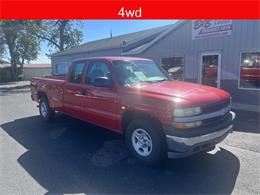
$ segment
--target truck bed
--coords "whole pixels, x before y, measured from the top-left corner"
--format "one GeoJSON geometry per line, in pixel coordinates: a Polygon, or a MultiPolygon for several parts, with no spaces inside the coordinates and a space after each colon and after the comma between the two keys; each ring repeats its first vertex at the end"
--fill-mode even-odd
{"type": "Polygon", "coordinates": [[[37,101],[39,102],[41,94],[42,93],[46,94],[47,95],[50,106],[54,108],[58,108],[58,109],[63,107],[63,88],[66,81],[64,76],[47,76],[45,77],[36,77],[32,78],[31,82],[32,100],[37,101]]]}

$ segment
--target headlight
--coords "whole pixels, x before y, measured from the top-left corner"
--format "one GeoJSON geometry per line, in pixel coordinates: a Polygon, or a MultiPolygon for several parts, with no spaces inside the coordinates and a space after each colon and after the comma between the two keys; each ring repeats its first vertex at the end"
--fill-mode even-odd
{"type": "Polygon", "coordinates": [[[201,113],[201,107],[193,107],[189,108],[178,108],[174,110],[173,115],[175,117],[185,117],[190,116],[197,115],[201,113]]]}

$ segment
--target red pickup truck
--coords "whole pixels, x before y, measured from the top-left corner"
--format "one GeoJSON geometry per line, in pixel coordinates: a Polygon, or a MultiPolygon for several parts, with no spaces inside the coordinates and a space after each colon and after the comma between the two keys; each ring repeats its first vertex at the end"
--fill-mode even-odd
{"type": "Polygon", "coordinates": [[[85,121],[108,129],[124,135],[127,145],[131,153],[137,158],[147,164],[153,164],[157,163],[166,157],[178,158],[190,155],[202,151],[207,151],[213,149],[215,145],[224,139],[232,128],[232,124],[235,114],[230,111],[231,107],[231,99],[230,94],[220,89],[186,82],[172,81],[163,69],[155,64],[152,60],[140,58],[120,57],[98,57],[77,60],[71,64],[66,79],[52,77],[50,78],[33,78],[31,84],[32,100],[39,102],[39,109],[41,117],[45,122],[54,117],[55,112],[61,112],[85,121]]]}
{"type": "Polygon", "coordinates": [[[240,75],[240,81],[242,84],[243,85],[247,84],[247,86],[252,87],[260,88],[260,59],[259,57],[255,57],[250,60],[244,60],[244,63],[241,64],[240,75]]]}

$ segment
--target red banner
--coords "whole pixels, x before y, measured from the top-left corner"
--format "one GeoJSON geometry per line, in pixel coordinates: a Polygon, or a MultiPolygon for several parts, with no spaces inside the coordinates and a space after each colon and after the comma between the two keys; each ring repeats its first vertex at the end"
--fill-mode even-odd
{"type": "Polygon", "coordinates": [[[0,18],[3,19],[194,19],[192,18],[202,19],[260,19],[260,0],[229,0],[225,1],[221,0],[154,0],[79,0],[0,0],[0,18]]]}

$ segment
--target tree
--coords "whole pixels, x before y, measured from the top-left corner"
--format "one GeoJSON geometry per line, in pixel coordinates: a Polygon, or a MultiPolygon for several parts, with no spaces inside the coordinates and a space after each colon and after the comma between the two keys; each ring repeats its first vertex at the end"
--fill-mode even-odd
{"type": "Polygon", "coordinates": [[[5,53],[5,42],[3,38],[3,35],[0,29],[0,59],[3,58],[3,57],[5,53]]]}
{"type": "Polygon", "coordinates": [[[33,30],[33,33],[39,38],[44,41],[48,41],[49,50],[50,54],[56,52],[60,52],[64,50],[75,46],[80,44],[82,42],[83,34],[83,33],[77,28],[81,26],[81,22],[79,21],[67,20],[47,20],[43,21],[38,21],[37,30],[37,31],[33,30]]]}
{"type": "Polygon", "coordinates": [[[23,69],[23,65],[25,62],[26,61],[28,62],[36,59],[38,55],[39,51],[39,41],[37,37],[32,35],[28,36],[28,32],[27,34],[22,33],[24,34],[21,34],[20,38],[17,43],[18,43],[18,53],[20,54],[20,58],[19,63],[21,66],[22,71],[23,69]]]}
{"type": "Polygon", "coordinates": [[[29,32],[32,32],[31,27],[32,25],[36,25],[37,24],[33,21],[27,20],[2,20],[4,21],[0,21],[0,38],[1,44],[0,48],[6,48],[8,55],[10,56],[11,70],[13,80],[17,80],[18,73],[17,69],[18,65],[21,65],[21,70],[22,70],[24,62],[26,61],[28,62],[36,59],[38,54],[39,48],[39,41],[38,37],[31,33],[29,32]]]}

